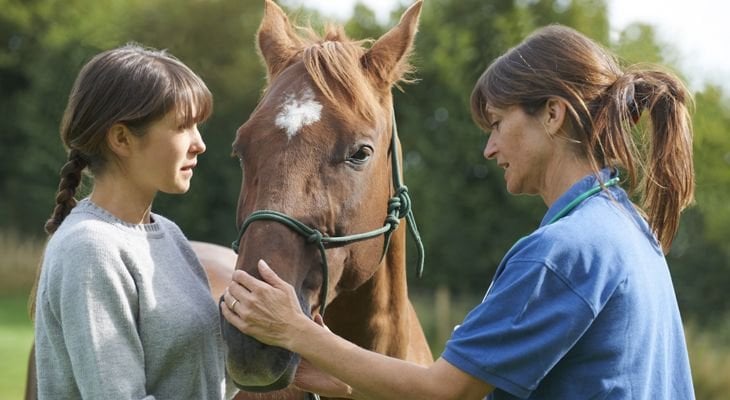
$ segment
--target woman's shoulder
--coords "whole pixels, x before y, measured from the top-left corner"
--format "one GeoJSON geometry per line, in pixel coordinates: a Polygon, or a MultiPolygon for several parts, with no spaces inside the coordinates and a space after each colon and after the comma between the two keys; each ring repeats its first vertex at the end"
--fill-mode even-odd
{"type": "Polygon", "coordinates": [[[89,266],[104,264],[114,265],[123,263],[123,258],[127,255],[136,253],[134,237],[143,237],[146,233],[141,229],[128,228],[91,208],[86,208],[82,206],[70,213],[49,240],[45,251],[46,264],[56,265],[56,268],[60,268],[64,265],[72,263],[71,268],[83,269],[89,266]]]}
{"type": "Polygon", "coordinates": [[[131,274],[125,261],[124,254],[129,253],[128,246],[118,233],[98,221],[90,220],[84,220],[76,221],[72,218],[65,221],[48,242],[44,255],[39,291],[44,293],[49,290],[59,296],[61,292],[72,293],[77,291],[84,292],[102,282],[121,281],[127,282],[131,280],[131,274]]]}
{"type": "Polygon", "coordinates": [[[627,233],[624,223],[617,223],[615,219],[609,216],[605,218],[594,218],[582,212],[575,212],[552,224],[543,226],[521,241],[512,258],[516,261],[521,260],[529,260],[541,263],[564,276],[587,273],[592,269],[616,269],[616,275],[621,275],[620,270],[625,263],[621,262],[625,251],[625,242],[631,234],[627,233]]]}
{"type": "Polygon", "coordinates": [[[97,250],[112,247],[114,243],[119,243],[121,238],[116,229],[108,222],[85,215],[77,214],[71,214],[64,221],[59,228],[50,239],[48,247],[53,250],[56,246],[61,250],[71,253],[86,252],[90,250],[97,250]]]}
{"type": "Polygon", "coordinates": [[[581,279],[596,274],[606,274],[620,280],[630,273],[631,266],[639,262],[655,262],[661,255],[661,251],[656,240],[631,205],[612,198],[595,198],[565,217],[551,224],[542,226],[526,238],[512,258],[516,260],[530,260],[541,263],[564,277],[581,279]]]}
{"type": "Polygon", "coordinates": [[[644,236],[647,232],[645,222],[622,190],[616,190],[609,192],[604,192],[585,201],[564,217],[551,224],[544,225],[536,231],[543,239],[552,242],[558,242],[570,247],[594,249],[596,246],[600,249],[606,249],[617,243],[636,240],[638,236],[644,236]]]}

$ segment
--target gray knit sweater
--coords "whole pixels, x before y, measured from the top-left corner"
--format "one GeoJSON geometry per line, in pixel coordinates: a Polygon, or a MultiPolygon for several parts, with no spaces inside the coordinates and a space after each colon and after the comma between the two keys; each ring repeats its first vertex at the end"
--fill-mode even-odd
{"type": "Polygon", "coordinates": [[[225,390],[224,355],[217,304],[211,297],[205,272],[179,228],[167,218],[153,214],[153,223],[137,225],[125,223],[86,199],[79,202],[48,242],[37,293],[35,336],[39,399],[223,399],[225,390]]]}

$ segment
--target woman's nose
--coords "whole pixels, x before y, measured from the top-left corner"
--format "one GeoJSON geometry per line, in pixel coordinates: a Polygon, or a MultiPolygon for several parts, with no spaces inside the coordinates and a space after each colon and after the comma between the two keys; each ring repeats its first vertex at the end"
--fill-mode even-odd
{"type": "Polygon", "coordinates": [[[206,146],[198,129],[196,125],[193,132],[194,136],[194,137],[192,145],[192,151],[196,153],[197,154],[201,154],[205,152],[206,150],[206,146]]]}
{"type": "Polygon", "coordinates": [[[490,135],[485,146],[483,153],[484,158],[488,160],[494,158],[497,152],[497,149],[493,139],[493,135],[490,135]]]}

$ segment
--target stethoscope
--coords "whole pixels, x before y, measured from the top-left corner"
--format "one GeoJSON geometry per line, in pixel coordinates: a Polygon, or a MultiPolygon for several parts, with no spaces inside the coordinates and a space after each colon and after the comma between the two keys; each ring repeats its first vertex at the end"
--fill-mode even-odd
{"type": "Polygon", "coordinates": [[[617,185],[620,181],[619,176],[615,176],[606,182],[602,185],[598,184],[588,190],[577,197],[563,208],[554,216],[550,219],[546,225],[549,225],[557,221],[565,216],[569,213],[585,200],[594,195],[598,193],[605,188],[617,185]]]}
{"type": "MultiPolygon", "coordinates": [[[[556,222],[568,214],[584,201],[600,192],[605,188],[615,186],[620,182],[620,177],[616,175],[601,185],[600,183],[582,193],[556,213],[545,225],[546,226],[556,222]]],[[[482,301],[489,295],[497,275],[495,275],[495,279],[493,279],[482,301]]],[[[514,244],[508,253],[510,253],[520,242],[527,237],[522,237],[514,244]]],[[[499,269],[497,274],[499,274],[499,269]]]]}

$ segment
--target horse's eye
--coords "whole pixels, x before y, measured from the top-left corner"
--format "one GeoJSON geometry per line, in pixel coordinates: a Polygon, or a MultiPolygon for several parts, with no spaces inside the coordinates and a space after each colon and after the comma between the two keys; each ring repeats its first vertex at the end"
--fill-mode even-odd
{"type": "Polygon", "coordinates": [[[348,157],[347,161],[354,164],[360,165],[364,163],[369,159],[373,152],[373,148],[368,145],[363,145],[358,148],[355,152],[348,157]]]}

